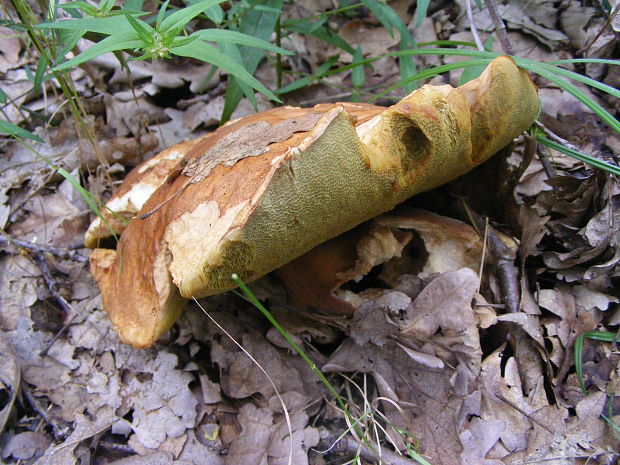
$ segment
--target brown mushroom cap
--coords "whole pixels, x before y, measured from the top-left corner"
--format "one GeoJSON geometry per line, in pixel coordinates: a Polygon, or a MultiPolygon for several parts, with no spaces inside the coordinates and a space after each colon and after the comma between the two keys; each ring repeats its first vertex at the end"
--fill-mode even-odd
{"type": "Polygon", "coordinates": [[[528,76],[506,56],[494,60],[479,78],[460,88],[424,86],[388,109],[365,104],[323,104],[310,109],[283,107],[243,118],[196,141],[140,210],[145,219],[134,218],[123,232],[116,250],[95,249],[91,257],[91,268],[101,288],[104,306],[125,341],[140,348],[150,345],[173,324],[186,298],[212,295],[235,287],[230,274],[237,273],[244,281],[251,281],[305,253],[318,244],[394,207],[410,196],[452,180],[488,158],[531,125],[538,111],[537,91],[528,76]]]}

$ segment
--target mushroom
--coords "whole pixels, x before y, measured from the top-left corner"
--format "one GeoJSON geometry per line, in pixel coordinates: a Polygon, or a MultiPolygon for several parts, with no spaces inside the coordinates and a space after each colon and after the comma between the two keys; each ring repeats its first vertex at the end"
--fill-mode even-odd
{"type": "Polygon", "coordinates": [[[512,59],[505,56],[494,59],[480,77],[460,87],[425,85],[389,108],[353,103],[323,104],[310,108],[281,107],[239,119],[195,141],[169,150],[183,152],[174,166],[167,165],[149,180],[131,172],[130,186],[122,192],[155,190],[151,195],[138,196],[130,203],[137,214],[125,227],[115,250],[96,248],[90,257],[91,269],[101,289],[103,304],[123,341],[137,347],[148,347],[174,323],[188,298],[213,295],[236,287],[231,275],[235,272],[243,281],[252,281],[292,260],[317,245],[393,208],[408,197],[452,180],[489,158],[532,124],[538,111],[537,91],[526,72],[517,67],[512,59]],[[140,190],[142,181],[159,187],[140,190]]]}

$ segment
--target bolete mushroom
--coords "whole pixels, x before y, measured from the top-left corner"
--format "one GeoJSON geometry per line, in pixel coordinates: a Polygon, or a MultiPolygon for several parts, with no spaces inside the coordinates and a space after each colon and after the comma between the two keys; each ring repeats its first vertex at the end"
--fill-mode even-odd
{"type": "MultiPolygon", "coordinates": [[[[410,196],[453,180],[490,157],[531,125],[538,111],[537,91],[526,72],[517,67],[511,58],[504,56],[493,60],[480,77],[460,87],[425,85],[389,108],[353,103],[323,104],[310,108],[282,107],[242,118],[192,142],[170,148],[168,154],[174,153],[175,163],[163,163],[166,154],[133,170],[121,192],[138,192],[130,202],[116,201],[130,208],[123,211],[123,216],[136,215],[125,228],[120,222],[113,227],[122,233],[116,249],[95,249],[90,258],[91,268],[102,292],[103,304],[123,341],[137,347],[148,347],[173,324],[188,298],[209,296],[234,288],[233,273],[250,282],[312,249],[316,245],[390,209],[410,196]]],[[[96,224],[89,233],[88,245],[93,245],[106,234],[96,224]]]]}

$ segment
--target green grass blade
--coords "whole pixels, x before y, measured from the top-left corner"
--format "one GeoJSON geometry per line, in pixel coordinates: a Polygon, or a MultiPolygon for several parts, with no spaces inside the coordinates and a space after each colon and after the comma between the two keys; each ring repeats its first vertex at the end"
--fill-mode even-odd
{"type": "Polygon", "coordinates": [[[91,5],[86,2],[82,1],[74,1],[64,4],[57,4],[56,7],[65,10],[69,12],[73,10],[79,10],[85,13],[90,16],[94,16],[98,14],[99,10],[95,6],[91,5]]]}
{"type": "Polygon", "coordinates": [[[565,64],[582,63],[594,63],[599,64],[620,65],[620,60],[607,59],[585,58],[579,59],[573,59],[555,60],[547,62],[547,64],[560,64],[567,63],[565,64]]]}
{"type": "MultiPolygon", "coordinates": [[[[443,73],[458,69],[483,66],[487,64],[492,60],[489,59],[477,59],[473,60],[470,60],[452,63],[431,68],[417,73],[409,77],[407,80],[411,81],[418,80],[427,79],[443,73]]],[[[402,86],[402,82],[398,82],[369,99],[370,103],[384,96],[390,92],[402,86]]]]}
{"type": "MultiPolygon", "coordinates": [[[[339,57],[331,57],[317,69],[314,75],[310,76],[306,76],[283,87],[274,91],[278,94],[283,94],[288,93],[301,88],[307,85],[309,85],[323,77],[332,74],[328,71],[337,61],[339,57]]],[[[348,69],[354,68],[356,66],[349,66],[348,69]]]]}
{"type": "Polygon", "coordinates": [[[45,73],[49,65],[45,57],[41,56],[39,59],[35,73],[33,83],[33,89],[34,93],[38,95],[40,90],[41,90],[41,86],[44,81],[45,73]]]}
{"type": "Polygon", "coordinates": [[[191,36],[197,36],[201,39],[209,42],[228,43],[258,48],[267,50],[285,55],[294,55],[294,53],[285,49],[276,46],[264,40],[240,32],[222,29],[216,29],[212,28],[194,32],[191,36]]]}
{"type": "Polygon", "coordinates": [[[620,333],[615,333],[599,331],[589,332],[583,333],[576,337],[574,344],[575,369],[579,384],[585,396],[588,394],[583,381],[583,347],[584,339],[587,338],[593,340],[608,342],[620,342],[620,333]]]}
{"type": "Polygon", "coordinates": [[[578,100],[591,109],[597,116],[611,127],[615,131],[620,133],[620,123],[606,110],[569,82],[561,78],[550,72],[544,67],[538,64],[534,64],[527,60],[515,59],[518,65],[545,78],[554,83],[572,95],[578,100]]]}
{"type": "MultiPolygon", "coordinates": [[[[363,86],[365,79],[364,66],[357,66],[352,69],[351,76],[351,80],[352,84],[355,88],[359,88],[363,86]]],[[[361,44],[358,44],[353,55],[353,64],[355,64],[360,61],[361,61],[363,56],[361,44]]]]}
{"type": "Polygon", "coordinates": [[[439,46],[455,46],[453,47],[462,46],[467,46],[477,50],[477,45],[472,42],[463,41],[443,40],[435,40],[437,41],[422,42],[418,43],[418,47],[439,46]]]}
{"type": "Polygon", "coordinates": [[[110,52],[129,49],[140,48],[146,45],[142,40],[138,39],[135,31],[132,30],[127,32],[110,36],[94,45],[77,56],[67,61],[52,68],[52,71],[60,71],[80,64],[92,59],[105,53],[110,52]]]}
{"type": "Polygon", "coordinates": [[[223,2],[225,0],[204,0],[176,11],[161,21],[160,28],[161,32],[171,31],[179,29],[185,26],[188,22],[208,9],[223,2]]]}
{"type": "Polygon", "coordinates": [[[620,91],[606,84],[600,82],[588,77],[563,68],[545,63],[538,62],[521,58],[516,58],[517,64],[520,61],[526,61],[530,63],[534,66],[540,66],[542,67],[551,73],[560,75],[585,84],[591,87],[596,88],[617,98],[620,98],[620,91]]]}
{"type": "Polygon", "coordinates": [[[427,14],[428,9],[430,2],[430,0],[418,0],[416,4],[416,11],[417,17],[416,21],[415,28],[417,28],[421,25],[427,14]]]}
{"type": "Polygon", "coordinates": [[[587,333],[583,333],[576,337],[574,344],[574,349],[575,369],[578,380],[579,385],[584,395],[587,395],[587,391],[583,379],[583,345],[584,339],[587,333]]]}
{"type": "MultiPolygon", "coordinates": [[[[126,13],[126,19],[137,35],[145,44],[150,44],[154,42],[154,34],[155,30],[149,25],[145,22],[137,19],[126,13]]],[[[113,37],[114,35],[110,36],[113,37]]]]}
{"type": "Polygon", "coordinates": [[[161,24],[165,16],[165,13],[169,4],[170,0],[166,0],[161,6],[157,15],[155,30],[161,30],[161,24]]]}
{"type": "MultiPolygon", "coordinates": [[[[240,17],[237,31],[264,41],[268,41],[276,27],[283,4],[283,0],[246,0],[246,4],[245,9],[240,17]],[[259,6],[266,6],[267,3],[268,9],[260,9],[259,6]]],[[[225,94],[225,107],[221,116],[221,122],[227,121],[231,116],[244,94],[248,95],[248,91],[242,88],[241,80],[235,79],[231,79],[228,84],[225,94]]],[[[240,45],[239,50],[242,58],[240,62],[245,69],[251,74],[255,72],[264,56],[264,52],[262,49],[240,45]]]]}
{"type": "Polygon", "coordinates": [[[597,159],[564,146],[541,135],[538,131],[536,134],[536,140],[548,147],[595,167],[616,175],[620,176],[620,167],[617,166],[602,160],[597,159]]]}
{"type": "Polygon", "coordinates": [[[45,141],[36,135],[27,130],[20,127],[12,123],[8,122],[4,120],[0,120],[0,133],[6,134],[18,139],[20,138],[24,138],[36,141],[41,143],[45,143],[45,141]]]}
{"type": "Polygon", "coordinates": [[[338,402],[346,413],[347,410],[343,400],[337,391],[336,391],[316,365],[282,327],[249,289],[237,274],[233,274],[232,279],[239,287],[246,299],[256,307],[282,336],[284,337],[287,342],[308,365],[316,375],[322,382],[338,402]]]}
{"type": "Polygon", "coordinates": [[[214,47],[207,43],[200,40],[196,40],[189,44],[171,48],[170,51],[176,55],[194,58],[214,65],[226,71],[265,95],[271,99],[281,103],[280,99],[255,78],[242,66],[222,53],[214,47]]]}
{"type": "Polygon", "coordinates": [[[282,24],[282,29],[292,32],[313,36],[348,53],[353,54],[354,50],[341,36],[322,25],[318,25],[319,22],[306,21],[302,22],[295,22],[291,20],[285,20],[282,24]]]}
{"type": "MultiPolygon", "coordinates": [[[[69,19],[60,21],[43,23],[34,26],[40,29],[53,29],[70,30],[82,32],[93,32],[106,35],[116,34],[123,31],[127,31],[131,28],[123,15],[109,16],[111,17],[95,18],[69,19]]],[[[139,17],[147,13],[126,13],[134,17],[139,17]]]]}

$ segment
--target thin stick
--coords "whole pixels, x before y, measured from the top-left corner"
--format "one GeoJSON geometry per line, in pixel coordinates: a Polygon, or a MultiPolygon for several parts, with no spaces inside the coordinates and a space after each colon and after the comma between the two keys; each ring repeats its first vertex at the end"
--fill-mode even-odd
{"type": "Polygon", "coordinates": [[[498,34],[504,53],[510,55],[514,55],[513,49],[509,40],[507,33],[506,27],[503,21],[495,3],[494,0],[484,0],[498,34]]]}
{"type": "Polygon", "coordinates": [[[474,38],[476,44],[479,51],[484,51],[484,46],[481,40],[474,20],[472,8],[471,4],[471,0],[466,0],[466,8],[468,17],[470,24],[470,29],[474,38]]]}
{"type": "Polygon", "coordinates": [[[577,147],[553,132],[542,123],[538,121],[534,121],[534,124],[545,132],[550,139],[574,151],[581,152],[581,150],[577,147]]]}
{"type": "Polygon", "coordinates": [[[620,2],[615,7],[613,11],[608,17],[596,35],[583,47],[575,52],[575,55],[579,56],[582,55],[589,50],[590,47],[595,43],[605,30],[610,24],[614,17],[619,13],[620,7],[620,2]]]}
{"type": "Polygon", "coordinates": [[[478,295],[480,292],[482,277],[486,255],[488,236],[488,229],[489,225],[488,221],[488,217],[485,217],[485,226],[483,240],[483,246],[479,271],[479,281],[477,291],[478,295]]]}
{"type": "Polygon", "coordinates": [[[549,158],[549,152],[546,146],[538,142],[537,147],[537,151],[544,170],[548,178],[552,178],[556,177],[556,172],[555,168],[551,162],[549,158]]]}
{"type": "Polygon", "coordinates": [[[64,440],[67,436],[68,428],[61,425],[53,418],[49,416],[47,411],[24,383],[23,382],[21,388],[25,397],[28,402],[46,424],[52,428],[52,433],[57,440],[64,440]]]}
{"type": "Polygon", "coordinates": [[[69,259],[78,262],[83,262],[87,261],[87,257],[80,255],[78,251],[73,249],[64,249],[35,243],[19,239],[12,238],[9,236],[0,233],[0,247],[6,245],[11,245],[11,244],[36,254],[50,254],[63,259],[69,259]]]}
{"type": "Polygon", "coordinates": [[[366,446],[346,437],[342,437],[339,442],[337,438],[332,437],[320,442],[323,444],[330,444],[338,441],[335,452],[350,454],[359,454],[365,461],[374,462],[378,460],[387,465],[413,465],[418,463],[406,457],[385,449],[381,452],[381,456],[366,446]]]}

